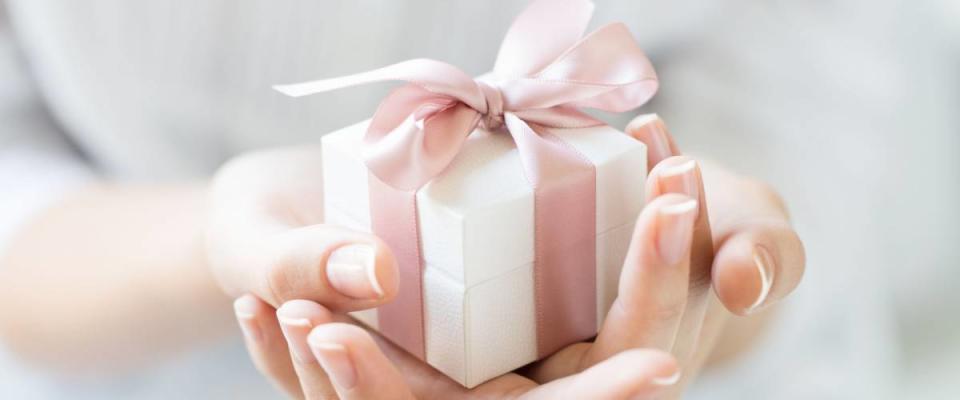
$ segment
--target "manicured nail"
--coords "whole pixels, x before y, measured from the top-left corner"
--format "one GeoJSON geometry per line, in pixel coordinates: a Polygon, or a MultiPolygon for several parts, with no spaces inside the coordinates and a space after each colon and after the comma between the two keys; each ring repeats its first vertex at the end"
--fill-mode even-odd
{"type": "Polygon", "coordinates": [[[247,339],[256,342],[262,341],[262,333],[255,319],[255,309],[250,300],[244,296],[234,301],[234,309],[237,320],[242,332],[247,339]]]}
{"type": "MultiPolygon", "coordinates": [[[[685,194],[699,201],[700,200],[699,189],[699,184],[696,172],[697,163],[694,159],[681,160],[676,164],[661,165],[657,179],[657,183],[662,194],[669,193],[678,193],[685,194]]],[[[677,159],[670,159],[672,161],[677,159]]]]}
{"type": "Polygon", "coordinates": [[[312,352],[307,344],[307,337],[313,326],[312,322],[307,318],[284,315],[284,308],[278,310],[277,317],[282,331],[292,354],[297,361],[304,364],[313,362],[315,359],[312,352]]]}
{"type": "Polygon", "coordinates": [[[644,142],[648,148],[648,159],[651,162],[658,162],[673,155],[666,127],[661,118],[656,114],[649,114],[638,117],[631,122],[627,129],[630,134],[644,142]]]}
{"type": "Polygon", "coordinates": [[[329,376],[333,384],[342,389],[348,390],[352,388],[356,385],[357,373],[347,349],[344,345],[338,343],[320,342],[310,342],[315,356],[329,376]]]}
{"type": "Polygon", "coordinates": [[[668,376],[662,377],[655,377],[650,379],[650,383],[659,386],[671,386],[675,384],[680,380],[681,376],[681,372],[678,368],[674,373],[668,376]]]}
{"type": "Polygon", "coordinates": [[[661,207],[658,215],[656,245],[661,258],[668,265],[678,264],[689,250],[691,245],[694,221],[696,217],[698,204],[696,200],[691,199],[682,202],[661,207]]]}
{"type": "Polygon", "coordinates": [[[761,280],[761,286],[759,294],[753,304],[747,308],[746,313],[749,314],[755,311],[764,304],[769,294],[774,276],[774,261],[768,250],[762,246],[756,245],[753,251],[753,260],[755,265],[758,270],[759,276],[761,280]]]}
{"type": "Polygon", "coordinates": [[[376,273],[376,253],[373,246],[366,244],[352,244],[342,246],[335,249],[328,258],[326,271],[328,280],[333,287],[342,294],[357,299],[381,298],[385,295],[376,273]]]}

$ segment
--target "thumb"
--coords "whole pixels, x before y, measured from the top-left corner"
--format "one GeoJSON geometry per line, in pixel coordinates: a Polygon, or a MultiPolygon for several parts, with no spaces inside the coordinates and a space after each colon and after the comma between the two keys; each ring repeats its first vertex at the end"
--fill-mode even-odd
{"type": "Polygon", "coordinates": [[[373,235],[329,225],[320,224],[292,229],[273,235],[261,250],[264,262],[251,266],[254,270],[251,285],[259,285],[268,297],[280,303],[293,299],[303,299],[315,301],[335,311],[349,311],[374,307],[392,299],[397,294],[399,281],[395,259],[386,245],[373,235]]]}
{"type": "Polygon", "coordinates": [[[275,307],[289,300],[297,299],[312,300],[338,313],[374,307],[390,300],[397,294],[399,281],[395,259],[387,246],[378,238],[371,234],[322,223],[322,182],[317,178],[319,151],[312,150],[276,150],[249,154],[230,162],[219,171],[212,184],[209,199],[209,218],[206,236],[208,261],[220,285],[231,295],[253,294],[275,307]]]}
{"type": "Polygon", "coordinates": [[[374,307],[392,299],[398,291],[398,275],[395,259],[386,245],[373,235],[325,224],[320,224],[267,233],[233,234],[227,243],[216,245],[221,248],[210,252],[221,266],[215,269],[221,284],[229,291],[246,291],[254,294],[275,307],[287,301],[295,299],[311,300],[339,312],[359,310],[374,307]]]}

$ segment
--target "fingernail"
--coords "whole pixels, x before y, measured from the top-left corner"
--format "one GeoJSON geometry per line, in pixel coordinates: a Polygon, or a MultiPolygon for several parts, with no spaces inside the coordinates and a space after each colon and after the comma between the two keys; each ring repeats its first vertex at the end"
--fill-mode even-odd
{"type": "Polygon", "coordinates": [[[697,163],[694,159],[681,160],[677,163],[662,166],[656,181],[662,194],[667,193],[678,193],[685,194],[699,201],[700,200],[699,185],[696,172],[697,163]]]}
{"type": "Polygon", "coordinates": [[[678,368],[674,373],[668,376],[662,377],[655,377],[650,379],[650,383],[659,386],[671,386],[675,384],[680,380],[681,376],[681,372],[678,368]]]}
{"type": "Polygon", "coordinates": [[[292,354],[297,361],[304,364],[312,362],[315,360],[312,352],[307,344],[307,337],[314,324],[307,318],[283,315],[282,307],[277,314],[279,324],[292,354]]]}
{"type": "Polygon", "coordinates": [[[698,204],[696,200],[691,199],[682,202],[661,207],[659,211],[657,225],[658,233],[656,238],[658,251],[663,261],[669,265],[678,264],[689,250],[691,245],[694,221],[696,217],[698,204]]]}
{"type": "Polygon", "coordinates": [[[651,162],[662,160],[673,155],[666,127],[661,118],[656,114],[650,114],[641,116],[631,122],[631,126],[628,127],[630,134],[644,142],[648,148],[648,159],[651,162]]]}
{"type": "Polygon", "coordinates": [[[774,276],[774,262],[772,256],[766,248],[757,244],[753,250],[753,260],[759,274],[761,281],[760,293],[752,305],[747,308],[746,313],[749,314],[755,311],[764,304],[769,294],[774,276]]]}
{"type": "Polygon", "coordinates": [[[357,374],[347,349],[344,345],[337,343],[311,343],[315,356],[329,376],[333,384],[342,389],[350,389],[355,386],[357,378],[357,374]]]}
{"type": "Polygon", "coordinates": [[[328,257],[326,270],[328,281],[340,293],[350,297],[359,299],[380,298],[385,295],[376,273],[375,250],[373,246],[365,244],[352,244],[336,248],[328,257]]]}
{"type": "Polygon", "coordinates": [[[241,297],[234,301],[234,309],[237,320],[243,334],[248,340],[258,342],[262,340],[262,333],[255,319],[255,308],[251,305],[249,300],[243,297],[241,297]]]}

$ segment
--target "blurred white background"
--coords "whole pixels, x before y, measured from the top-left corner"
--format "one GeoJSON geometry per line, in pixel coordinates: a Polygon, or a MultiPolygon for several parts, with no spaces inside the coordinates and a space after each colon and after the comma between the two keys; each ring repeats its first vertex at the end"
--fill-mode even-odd
{"type": "MultiPolygon", "coordinates": [[[[770,182],[785,196],[808,253],[808,274],[762,342],[741,361],[705,375],[690,398],[957,398],[960,394],[960,290],[960,233],[960,9],[960,2],[947,0],[673,1],[600,0],[593,25],[620,20],[628,23],[654,62],[662,81],[660,95],[643,110],[661,113],[684,150],[770,182]]],[[[359,71],[416,56],[438,58],[479,74],[491,65],[503,31],[525,2],[519,1],[204,1],[98,1],[8,0],[0,32],[0,240],[41,205],[96,175],[122,181],[164,181],[206,176],[227,157],[249,149],[317,140],[319,134],[369,116],[384,88],[364,88],[303,102],[288,102],[271,92],[268,85],[359,71]]],[[[273,394],[248,363],[238,339],[217,347],[158,361],[156,366],[92,383],[54,376],[10,358],[0,366],[0,397],[256,398],[273,394]]]]}

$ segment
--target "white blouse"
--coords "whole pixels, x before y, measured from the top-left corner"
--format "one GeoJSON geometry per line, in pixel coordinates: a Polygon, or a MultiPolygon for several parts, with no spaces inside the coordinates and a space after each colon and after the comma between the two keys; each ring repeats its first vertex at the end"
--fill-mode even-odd
{"type": "MultiPolygon", "coordinates": [[[[784,309],[780,320],[754,351],[733,365],[704,374],[689,398],[875,398],[897,393],[893,378],[901,372],[903,357],[919,346],[909,330],[898,338],[897,325],[929,329],[915,313],[925,305],[930,295],[959,297],[942,284],[959,273],[936,267],[958,259],[948,251],[958,235],[942,226],[944,220],[960,221],[960,184],[950,172],[958,170],[957,107],[960,103],[958,32],[950,22],[960,15],[946,0],[932,0],[925,9],[900,0],[718,2],[599,0],[593,26],[616,20],[627,22],[657,66],[663,90],[646,109],[664,115],[683,148],[770,181],[784,194],[807,246],[809,265],[806,280],[784,309]],[[911,207],[890,192],[929,192],[937,189],[921,208],[911,207]]],[[[0,246],[28,218],[66,192],[93,179],[165,181],[207,176],[227,158],[251,149],[316,141],[323,133],[370,116],[386,87],[366,87],[293,101],[269,90],[270,85],[351,73],[414,57],[440,58],[479,75],[491,66],[504,31],[525,1],[310,0],[99,1],[7,0],[7,15],[0,18],[0,246]]],[[[0,363],[0,394],[29,394],[31,398],[212,398],[261,398],[274,393],[248,362],[238,340],[205,352],[159,362],[156,367],[104,382],[68,381],[10,360],[0,363]]]]}

